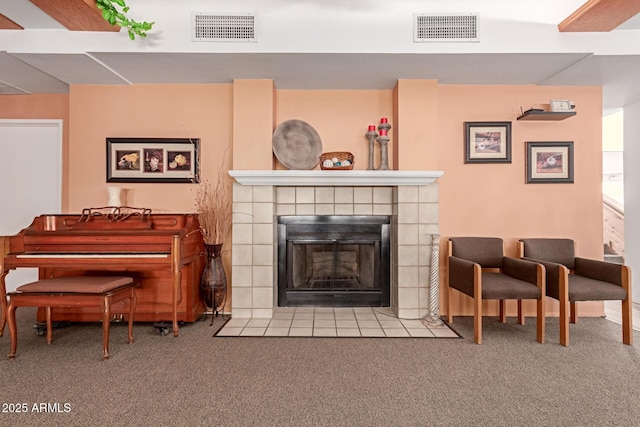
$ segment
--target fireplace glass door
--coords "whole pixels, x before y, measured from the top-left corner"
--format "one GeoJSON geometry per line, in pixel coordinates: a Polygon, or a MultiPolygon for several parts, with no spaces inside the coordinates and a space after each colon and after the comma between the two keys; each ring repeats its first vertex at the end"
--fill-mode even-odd
{"type": "Polygon", "coordinates": [[[278,230],[279,238],[279,281],[278,306],[389,306],[389,216],[295,216],[279,218],[278,230]]]}

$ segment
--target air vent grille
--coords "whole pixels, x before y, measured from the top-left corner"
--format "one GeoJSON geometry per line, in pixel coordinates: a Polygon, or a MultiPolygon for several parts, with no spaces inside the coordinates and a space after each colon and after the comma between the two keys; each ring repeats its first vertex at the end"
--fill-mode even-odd
{"type": "Polygon", "coordinates": [[[253,14],[233,14],[229,15],[193,13],[193,41],[228,41],[251,42],[256,42],[255,17],[253,14]]]}
{"type": "Polygon", "coordinates": [[[478,42],[478,17],[476,14],[454,15],[416,14],[414,26],[414,42],[445,42],[449,41],[460,42],[478,42]]]}

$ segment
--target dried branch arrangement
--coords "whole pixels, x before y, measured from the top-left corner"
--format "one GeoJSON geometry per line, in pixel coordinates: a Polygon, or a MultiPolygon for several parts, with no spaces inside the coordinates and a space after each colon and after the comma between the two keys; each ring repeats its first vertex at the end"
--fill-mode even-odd
{"type": "Polygon", "coordinates": [[[196,194],[195,201],[195,207],[203,237],[205,244],[222,244],[231,226],[232,220],[232,204],[229,186],[225,184],[225,177],[222,165],[218,170],[217,182],[213,184],[208,181],[204,181],[199,184],[196,194]]]}

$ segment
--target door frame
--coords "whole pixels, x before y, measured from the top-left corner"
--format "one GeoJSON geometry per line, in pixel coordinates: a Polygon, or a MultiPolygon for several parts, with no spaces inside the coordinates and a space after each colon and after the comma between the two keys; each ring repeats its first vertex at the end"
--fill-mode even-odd
{"type": "MultiPolygon", "coordinates": [[[[50,178],[55,180],[55,185],[57,190],[53,197],[57,212],[49,212],[52,213],[62,213],[63,171],[63,119],[0,119],[0,129],[4,129],[13,127],[30,128],[53,128],[57,130],[54,143],[55,143],[56,158],[52,160],[57,162],[57,176],[50,178]]],[[[12,291],[21,283],[27,283],[23,280],[37,280],[38,276],[38,269],[20,268],[21,272],[9,274],[5,277],[7,289],[7,291],[12,291]]]]}

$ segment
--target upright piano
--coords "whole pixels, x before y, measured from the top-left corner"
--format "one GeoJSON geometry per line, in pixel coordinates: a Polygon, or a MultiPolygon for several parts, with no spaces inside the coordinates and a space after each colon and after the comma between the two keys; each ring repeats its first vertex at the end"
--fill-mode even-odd
{"type": "MultiPolygon", "coordinates": [[[[15,268],[38,267],[40,279],[64,276],[117,275],[129,275],[139,283],[135,321],[162,322],[171,322],[174,336],[178,336],[179,322],[195,322],[204,314],[205,308],[199,292],[201,275],[205,265],[204,246],[196,214],[152,214],[150,210],[129,208],[94,208],[83,210],[82,214],[43,215],[36,217],[30,225],[15,235],[0,237],[0,288],[2,317],[0,327],[1,336],[5,323],[7,306],[5,277],[15,268]]],[[[101,315],[98,309],[85,307],[71,307],[54,310],[53,319],[57,321],[81,322],[86,321],[100,321],[101,315]]],[[[123,304],[112,309],[115,316],[124,316],[129,310],[123,304]]],[[[38,315],[39,320],[43,317],[41,309],[38,315]]]]}

